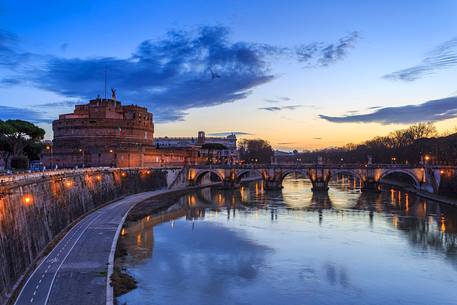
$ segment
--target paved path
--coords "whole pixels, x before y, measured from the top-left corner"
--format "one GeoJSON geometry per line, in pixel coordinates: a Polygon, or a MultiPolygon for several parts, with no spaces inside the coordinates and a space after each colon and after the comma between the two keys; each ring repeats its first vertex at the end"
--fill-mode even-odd
{"type": "Polygon", "coordinates": [[[30,304],[47,305],[99,305],[112,304],[112,290],[109,284],[109,275],[112,271],[112,265],[115,247],[114,239],[118,234],[128,212],[134,205],[152,196],[169,192],[171,190],[159,190],[129,196],[96,211],[86,217],[73,227],[41,263],[31,275],[24,286],[15,304],[20,305],[30,304]]]}

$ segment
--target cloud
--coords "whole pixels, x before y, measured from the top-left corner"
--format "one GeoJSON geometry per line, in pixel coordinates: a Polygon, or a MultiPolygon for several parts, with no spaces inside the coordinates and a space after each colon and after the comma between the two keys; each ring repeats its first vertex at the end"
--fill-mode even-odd
{"type": "Polygon", "coordinates": [[[47,108],[55,108],[57,107],[59,108],[66,107],[64,108],[73,107],[78,104],[82,104],[85,102],[79,101],[60,101],[58,102],[53,102],[40,104],[34,105],[34,107],[47,108]]]}
{"type": "Polygon", "coordinates": [[[272,106],[270,107],[261,107],[257,109],[262,110],[264,110],[272,112],[279,111],[283,108],[282,107],[272,106]]]}
{"type": "Polygon", "coordinates": [[[438,121],[457,117],[457,96],[441,99],[428,101],[418,105],[408,105],[396,107],[389,107],[381,108],[371,113],[367,114],[336,116],[319,115],[319,117],[330,122],[339,123],[353,123],[358,122],[360,123],[375,122],[383,124],[407,124],[430,121],[438,121]]]}
{"type": "Polygon", "coordinates": [[[438,70],[447,69],[456,65],[457,63],[457,38],[454,38],[439,45],[426,55],[426,57],[417,65],[390,73],[383,76],[386,79],[408,81],[414,81],[416,80],[432,74],[438,70]]]}
{"type": "Polygon", "coordinates": [[[41,112],[26,108],[21,108],[6,106],[0,106],[0,120],[17,119],[29,121],[35,123],[51,123],[53,120],[47,117],[46,113],[41,112]]]}
{"type": "MultiPolygon", "coordinates": [[[[174,30],[167,33],[164,38],[157,40],[144,40],[128,58],[105,57],[79,58],[67,58],[56,56],[47,56],[21,52],[14,48],[14,39],[5,34],[0,33],[0,62],[7,63],[16,74],[0,79],[0,83],[7,85],[24,83],[59,94],[67,98],[92,99],[99,94],[103,96],[105,70],[107,74],[108,86],[118,89],[118,98],[126,103],[133,103],[147,106],[155,115],[156,123],[183,120],[188,109],[206,107],[245,99],[257,87],[271,81],[276,77],[270,70],[270,62],[280,56],[306,62],[313,60],[323,67],[342,59],[358,37],[356,33],[342,38],[335,43],[315,45],[317,49],[304,60],[305,51],[295,47],[281,47],[265,44],[236,41],[231,41],[228,28],[221,26],[205,26],[193,31],[184,31],[174,30]]],[[[289,97],[281,97],[277,100],[287,101],[289,97]]],[[[283,109],[295,109],[297,106],[288,106],[283,109]]]]}
{"type": "Polygon", "coordinates": [[[315,137],[312,139],[317,140],[321,140],[324,138],[319,137],[315,137]]]}
{"type": "Polygon", "coordinates": [[[264,110],[272,112],[274,112],[282,110],[294,110],[298,108],[304,107],[304,105],[287,105],[285,106],[277,106],[261,107],[257,109],[262,110],[264,110]]]}
{"type": "Polygon", "coordinates": [[[350,110],[346,112],[346,113],[351,115],[359,113],[359,111],[357,110],[350,110]]]}
{"type": "Polygon", "coordinates": [[[281,142],[277,143],[277,145],[292,145],[297,143],[295,142],[281,142]]]}
{"type": "MultiPolygon", "coordinates": [[[[32,61],[38,62],[42,57],[38,55],[26,52],[21,51],[19,47],[19,40],[16,35],[10,32],[6,31],[0,29],[0,68],[8,69],[14,72],[24,72],[24,70],[19,70],[17,69],[25,67],[32,61]]],[[[0,79],[0,84],[9,84],[18,83],[19,81],[12,78],[6,77],[5,76],[6,80],[0,79]]]]}
{"type": "Polygon", "coordinates": [[[289,101],[292,100],[288,97],[278,97],[274,99],[265,99],[266,102],[271,103],[280,103],[285,101],[289,101]]]}
{"type": "Polygon", "coordinates": [[[19,55],[14,49],[17,43],[17,37],[11,33],[6,31],[0,30],[0,67],[12,67],[16,65],[19,59],[19,55]]]}
{"type": "Polygon", "coordinates": [[[287,105],[289,106],[285,106],[281,107],[281,109],[294,110],[298,108],[300,108],[304,106],[302,105],[287,105]]]}
{"type": "Polygon", "coordinates": [[[360,36],[358,32],[355,31],[341,38],[335,43],[314,42],[314,43],[302,45],[296,48],[296,54],[299,61],[307,63],[311,66],[327,66],[343,59],[347,56],[349,50],[355,47],[356,42],[359,40],[360,36]]]}
{"type": "Polygon", "coordinates": [[[225,132],[211,133],[207,134],[211,136],[225,137],[233,134],[238,136],[241,135],[254,135],[251,133],[239,131],[234,131],[232,132],[225,132]]]}

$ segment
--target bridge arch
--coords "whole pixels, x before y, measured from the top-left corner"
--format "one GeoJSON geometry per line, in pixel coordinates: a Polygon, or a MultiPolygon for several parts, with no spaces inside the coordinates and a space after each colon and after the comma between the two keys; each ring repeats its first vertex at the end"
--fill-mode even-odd
{"type": "Polygon", "coordinates": [[[303,170],[297,169],[291,169],[293,170],[288,170],[282,173],[281,180],[281,182],[288,176],[292,174],[298,174],[302,176],[307,179],[309,178],[309,174],[308,170],[304,169],[303,170]]]}
{"type": "Polygon", "coordinates": [[[268,175],[265,170],[251,169],[245,169],[247,170],[242,170],[236,173],[237,177],[236,176],[237,181],[241,181],[241,179],[253,173],[258,175],[264,179],[268,176],[268,175]]]}
{"type": "Polygon", "coordinates": [[[225,177],[218,171],[216,170],[207,169],[209,170],[203,170],[197,173],[194,180],[195,182],[195,184],[200,185],[202,180],[203,179],[205,175],[210,174],[210,175],[213,174],[217,176],[221,182],[223,182],[225,177]]]}
{"type": "Polygon", "coordinates": [[[332,177],[335,177],[339,175],[340,174],[354,177],[358,179],[363,180],[363,177],[361,173],[355,170],[345,169],[334,169],[336,170],[331,170],[331,173],[332,177]]]}
{"type": "Polygon", "coordinates": [[[381,175],[378,182],[380,182],[388,176],[393,175],[400,175],[404,177],[406,177],[405,176],[409,178],[409,182],[417,189],[419,189],[421,184],[418,177],[417,177],[415,173],[409,170],[405,169],[391,169],[384,171],[381,175]]]}

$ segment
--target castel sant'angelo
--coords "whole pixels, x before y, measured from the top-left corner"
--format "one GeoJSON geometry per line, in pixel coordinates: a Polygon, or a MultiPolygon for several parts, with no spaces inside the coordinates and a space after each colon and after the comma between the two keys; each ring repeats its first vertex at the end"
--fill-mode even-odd
{"type": "Polygon", "coordinates": [[[98,98],[91,100],[88,104],[76,105],[73,113],[60,115],[58,119],[53,122],[53,130],[54,136],[52,147],[48,148],[43,157],[43,161],[46,166],[62,168],[107,166],[120,167],[146,167],[166,165],[177,165],[192,164],[203,162],[199,149],[191,147],[181,148],[176,147],[168,148],[157,148],[153,143],[154,126],[153,121],[153,115],[146,108],[134,105],[123,105],[116,98],[114,90],[111,99],[98,98]]]}

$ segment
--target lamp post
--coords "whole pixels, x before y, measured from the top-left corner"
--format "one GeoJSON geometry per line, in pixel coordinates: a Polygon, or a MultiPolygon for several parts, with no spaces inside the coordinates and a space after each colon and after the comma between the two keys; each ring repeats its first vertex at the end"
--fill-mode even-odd
{"type": "Polygon", "coordinates": [[[51,145],[47,145],[46,148],[47,151],[50,152],[51,156],[50,163],[51,170],[53,167],[53,147],[51,145]]]}
{"type": "Polygon", "coordinates": [[[112,158],[112,167],[117,167],[117,154],[113,151],[115,150],[111,148],[110,150],[109,148],[109,153],[113,155],[112,158]]]}
{"type": "Polygon", "coordinates": [[[81,148],[80,147],[79,152],[81,152],[82,156],[82,168],[86,167],[85,166],[85,152],[83,148],[81,148]]]}

